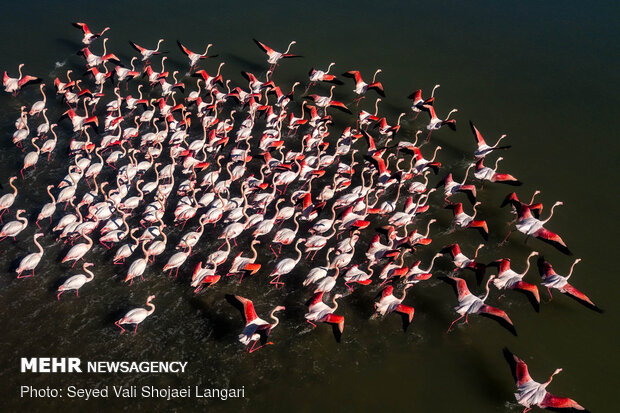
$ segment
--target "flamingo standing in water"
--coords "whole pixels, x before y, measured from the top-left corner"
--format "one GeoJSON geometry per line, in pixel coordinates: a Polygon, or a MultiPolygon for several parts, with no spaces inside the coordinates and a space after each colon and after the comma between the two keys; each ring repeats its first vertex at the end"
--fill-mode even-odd
{"type": "Polygon", "coordinates": [[[250,257],[244,257],[241,252],[235,257],[229,270],[227,275],[241,273],[241,277],[238,283],[241,283],[242,279],[246,272],[247,272],[251,275],[255,274],[261,267],[261,265],[256,263],[256,261],[258,254],[255,248],[255,244],[260,244],[260,241],[255,239],[251,243],[250,248],[254,254],[250,257]]]}
{"type": "Polygon", "coordinates": [[[568,275],[564,276],[557,274],[554,270],[551,264],[543,259],[541,259],[539,266],[542,279],[542,283],[548,290],[551,300],[552,298],[551,288],[555,288],[561,292],[573,297],[578,300],[583,302],[598,310],[598,308],[585,294],[578,290],[568,282],[573,272],[574,266],[582,260],[580,259],[576,259],[571,266],[568,275]]]}
{"type": "Polygon", "coordinates": [[[269,283],[276,286],[280,285],[284,285],[284,283],[279,281],[282,275],[285,275],[291,272],[299,262],[301,259],[302,253],[299,247],[300,242],[306,241],[306,238],[299,238],[295,245],[295,250],[297,251],[298,255],[296,259],[288,258],[282,260],[277,263],[276,266],[270,275],[273,279],[269,283]]]}
{"type": "Polygon", "coordinates": [[[136,308],[131,310],[125,314],[126,315],[114,323],[122,330],[121,334],[127,331],[120,324],[135,324],[134,335],[137,331],[138,325],[146,319],[150,315],[155,311],[155,305],[150,302],[156,297],[152,295],[147,298],[146,305],[150,309],[140,308],[136,308]]]}
{"type": "Polygon", "coordinates": [[[411,323],[414,315],[414,307],[403,305],[402,303],[406,296],[406,290],[414,285],[412,284],[408,284],[404,286],[402,298],[398,298],[393,295],[393,286],[389,286],[385,287],[381,294],[381,298],[379,302],[375,303],[375,309],[376,311],[375,316],[384,316],[389,313],[396,312],[400,313],[407,317],[409,325],[411,323]]]}
{"type": "Polygon", "coordinates": [[[58,289],[57,300],[59,300],[60,296],[63,292],[71,290],[75,290],[77,296],[79,296],[79,290],[84,284],[93,280],[94,279],[94,275],[92,271],[87,269],[95,264],[87,262],[86,261],[83,265],[83,270],[89,275],[79,274],[72,276],[65,281],[58,289]]]}
{"type": "Polygon", "coordinates": [[[255,345],[261,340],[261,333],[262,331],[267,337],[273,329],[279,324],[279,320],[274,313],[285,310],[285,306],[277,306],[271,311],[270,316],[274,321],[272,324],[258,317],[257,315],[252,301],[246,298],[239,296],[234,296],[243,306],[246,324],[241,334],[239,334],[239,341],[247,347],[252,341],[252,345],[248,350],[249,353],[256,351],[264,346],[274,344],[269,342],[256,348],[255,345]]]}
{"type": "Polygon", "coordinates": [[[34,270],[40,262],[44,251],[42,247],[37,240],[37,239],[45,234],[42,233],[36,233],[34,236],[34,242],[40,251],[35,253],[31,253],[22,259],[17,269],[15,270],[17,274],[17,278],[24,278],[34,276],[34,270]],[[24,276],[20,275],[25,271],[32,271],[32,274],[24,276]]]}
{"type": "Polygon", "coordinates": [[[7,237],[12,237],[14,238],[25,229],[28,225],[28,219],[20,216],[27,211],[23,209],[19,209],[16,213],[16,220],[8,222],[4,225],[0,231],[0,241],[4,240],[7,237]]]}
{"type": "Polygon", "coordinates": [[[586,410],[575,401],[566,397],[559,397],[547,392],[546,388],[552,381],[554,376],[563,370],[560,368],[555,370],[546,383],[540,383],[533,380],[529,374],[527,365],[523,360],[512,354],[513,359],[516,364],[516,377],[517,393],[514,394],[517,402],[525,407],[522,413],[526,413],[535,406],[545,409],[547,408],[558,409],[569,408],[577,410],[586,410]]]}
{"type": "Polygon", "coordinates": [[[2,215],[12,206],[15,201],[16,197],[18,193],[18,189],[14,186],[13,182],[18,178],[14,176],[9,179],[9,184],[13,190],[13,193],[9,193],[4,195],[0,198],[0,223],[2,223],[2,215]]]}
{"type": "Polygon", "coordinates": [[[75,244],[68,252],[61,262],[64,263],[68,261],[73,261],[72,269],[76,262],[83,258],[86,253],[92,248],[93,244],[93,240],[84,232],[80,233],[87,241],[87,243],[83,243],[75,244]]]}
{"type": "Polygon", "coordinates": [[[468,324],[468,314],[482,314],[498,318],[506,322],[512,329],[513,334],[514,332],[514,325],[508,316],[504,311],[490,306],[484,303],[488,297],[490,290],[489,286],[495,277],[496,276],[492,276],[487,280],[486,287],[486,294],[482,297],[474,296],[469,290],[465,280],[457,277],[452,277],[452,279],[456,281],[456,285],[458,296],[459,305],[455,309],[458,314],[460,314],[460,317],[453,321],[447,331],[448,333],[454,324],[455,323],[465,317],[465,323],[468,324]]]}

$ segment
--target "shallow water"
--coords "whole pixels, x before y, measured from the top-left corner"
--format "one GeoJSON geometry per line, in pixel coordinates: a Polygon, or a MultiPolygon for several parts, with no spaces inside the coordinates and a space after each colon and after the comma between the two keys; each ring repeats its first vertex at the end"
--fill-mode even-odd
{"type": "MultiPolygon", "coordinates": [[[[0,301],[5,309],[0,314],[0,366],[2,411],[48,411],[189,410],[205,405],[212,411],[315,411],[338,406],[346,411],[523,411],[513,400],[514,384],[501,350],[506,346],[529,362],[532,377],[544,381],[557,366],[565,368],[548,389],[555,394],[570,396],[592,411],[608,411],[618,383],[618,304],[615,292],[619,286],[612,259],[616,231],[618,162],[617,118],[618,96],[618,5],[613,3],[553,2],[520,2],[509,5],[484,2],[447,2],[413,5],[356,2],[356,6],[335,6],[329,2],[275,2],[266,6],[248,2],[182,7],[152,1],[132,3],[131,8],[118,1],[78,7],[68,2],[52,7],[45,2],[14,3],[2,1],[4,14],[0,52],[0,66],[14,76],[19,62],[26,63],[25,72],[53,78],[71,68],[81,74],[83,61],[75,55],[81,36],[69,23],[76,20],[86,21],[94,29],[110,26],[108,47],[126,63],[134,53],[127,40],[151,46],[162,36],[169,54],[169,69],[186,69],[186,61],[174,43],[178,39],[198,50],[210,42],[220,57],[202,64],[210,74],[224,60],[223,76],[245,86],[240,70],[265,74],[266,59],[251,41],[252,36],[281,49],[295,39],[294,51],[306,57],[283,62],[276,71],[276,82],[287,86],[305,77],[309,66],[324,68],[334,60],[336,74],[355,68],[368,76],[378,67],[388,97],[379,108],[393,123],[401,111],[410,112],[407,94],[420,87],[426,93],[438,82],[436,106],[440,116],[456,106],[457,131],[433,133],[434,144],[441,144],[440,161],[461,177],[475,145],[467,124],[471,118],[491,143],[504,132],[512,146],[501,165],[525,183],[517,191],[525,200],[538,188],[546,211],[557,200],[563,201],[549,224],[582,260],[570,281],[606,311],[601,315],[558,293],[536,313],[524,295],[509,291],[500,302],[494,289],[488,302],[506,310],[517,327],[517,338],[491,320],[472,316],[468,326],[459,325],[449,334],[444,334],[454,317],[455,295],[450,286],[436,278],[412,288],[406,303],[416,307],[414,322],[405,333],[398,315],[370,321],[378,285],[359,289],[342,300],[339,313],[346,317],[345,332],[339,344],[325,324],[312,331],[303,318],[307,293],[300,285],[311,264],[300,264],[281,291],[266,287],[267,272],[276,262],[267,252],[262,271],[239,286],[229,279],[196,296],[188,285],[193,265],[220,243],[207,239],[174,280],[160,274],[168,254],[147,270],[145,280],[129,287],[121,282],[127,267],[109,265],[112,255],[99,245],[89,256],[95,263],[96,279],[81,290],[79,299],[67,293],[57,303],[54,292],[62,278],[79,272],[59,263],[66,250],[48,234],[40,240],[47,250],[35,277],[17,281],[13,271],[19,259],[32,250],[33,225],[14,242],[6,239],[0,246],[0,301]],[[124,383],[128,385],[245,387],[246,399],[226,401],[185,399],[164,402],[149,399],[76,401],[18,398],[18,386],[100,386],[124,383]],[[183,375],[44,375],[18,373],[20,356],[77,356],[85,360],[189,360],[188,372],[183,375]],[[286,305],[281,324],[269,338],[276,343],[248,356],[236,339],[243,323],[240,313],[224,299],[226,294],[239,294],[253,299],[260,317],[277,305],[286,305]],[[142,304],[148,294],[156,294],[157,311],[140,326],[137,335],[120,335],[113,323],[129,309],[142,304]]],[[[497,207],[511,187],[487,184],[480,196],[492,236],[480,255],[483,262],[509,256],[518,272],[531,248],[538,250],[564,275],[573,260],[541,242],[513,234],[506,245],[499,247],[511,214],[497,207]]],[[[17,183],[20,193],[16,206],[25,206],[32,221],[47,198],[45,187],[65,176],[69,125],[63,123],[57,156],[17,183]]],[[[21,167],[23,155],[10,141],[20,104],[39,100],[38,87],[32,87],[16,98],[0,95],[1,164],[0,179],[8,192],[8,177],[21,167]]],[[[481,239],[474,233],[444,234],[452,218],[439,197],[433,197],[432,215],[439,219],[441,228],[433,227],[433,243],[416,254],[426,263],[440,246],[457,240],[468,256],[481,239]]],[[[399,136],[409,139],[427,118],[407,116],[399,136]]],[[[353,100],[352,83],[348,78],[334,96],[348,104],[353,100]]],[[[436,276],[449,271],[449,261],[442,259],[436,276]]],[[[482,291],[469,273],[466,277],[475,294],[482,291]]],[[[359,106],[370,111],[375,100],[367,97],[359,106]]],[[[535,267],[525,279],[540,283],[535,267]]],[[[363,253],[369,240],[359,242],[358,250],[363,253]]],[[[237,240],[247,244],[247,233],[237,240]]]]}

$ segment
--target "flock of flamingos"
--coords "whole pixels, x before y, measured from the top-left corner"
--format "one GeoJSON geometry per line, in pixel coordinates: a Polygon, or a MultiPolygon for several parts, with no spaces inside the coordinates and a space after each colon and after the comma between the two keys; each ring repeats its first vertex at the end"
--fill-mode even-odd
{"type": "MultiPolygon", "coordinates": [[[[284,59],[301,57],[291,52],[294,41],[281,53],[254,39],[270,66],[265,76],[242,72],[248,83],[234,88],[220,75],[221,63],[215,75],[199,68],[211,45],[202,54],[176,43],[189,60],[189,77],[165,71],[165,56],[156,64],[163,38],[153,50],[130,42],[137,54],[127,67],[103,45],[103,54],[97,55],[92,44],[108,29],[93,34],[84,22],[73,24],[83,32],[81,51],[87,70],[84,79],[54,78],[55,98],[51,96],[52,85],[19,70],[16,78],[4,72],[3,85],[6,92],[15,95],[28,85],[40,83],[41,100],[20,108],[12,142],[26,153],[20,173],[10,178],[11,191],[0,198],[1,238],[25,239],[22,234],[28,227],[38,227],[32,239],[38,250],[24,257],[16,270],[18,278],[33,276],[45,252],[38,239],[50,231],[68,246],[62,262],[73,266],[82,261],[83,273],[71,276],[58,287],[58,300],[64,292],[76,292],[97,277],[88,257],[96,253],[95,240],[114,253],[114,264],[123,264],[128,286],[142,278],[146,268],[165,253],[169,257],[163,269],[176,276],[203,237],[220,237],[223,246],[207,255],[193,270],[190,283],[197,293],[230,277],[265,277],[275,289],[284,286],[302,258],[314,266],[302,281],[309,295],[306,319],[310,324],[329,323],[337,336],[344,332],[345,320],[337,311],[341,293],[380,284],[381,293],[375,305],[377,317],[399,312],[407,324],[413,321],[414,308],[406,303],[407,290],[431,278],[435,260],[449,258],[455,269],[446,280],[455,286],[458,318],[450,326],[474,313],[492,317],[514,333],[513,323],[506,312],[486,303],[491,286],[500,290],[522,290],[536,306],[540,303],[538,285],[524,280],[536,251],[512,268],[511,259],[500,258],[488,264],[476,260],[482,244],[473,252],[462,251],[458,244],[441,246],[429,264],[403,259],[432,243],[431,229],[436,220],[428,219],[429,197],[436,190],[443,192],[446,207],[453,211],[452,231],[474,229],[472,236],[488,239],[488,225],[478,212],[477,192],[486,184],[520,185],[516,177],[500,171],[500,156],[491,168],[487,158],[510,146],[489,145],[477,127],[469,123],[477,145],[466,173],[458,179],[436,159],[441,147],[427,148],[433,132],[446,127],[455,130],[454,110],[442,118],[435,112],[435,87],[429,96],[418,90],[410,95],[412,116],[429,116],[426,128],[410,138],[399,132],[402,113],[395,123],[379,115],[379,103],[385,92],[376,72],[368,84],[357,70],[346,71],[340,79],[328,69],[311,68],[308,79],[286,88],[275,83],[272,76],[284,59]],[[58,151],[69,151],[70,161],[65,178],[47,188],[50,202],[31,211],[11,209],[19,195],[15,182],[58,151]],[[472,294],[465,274],[475,274],[479,284],[491,266],[498,270],[487,278],[482,296],[472,294]],[[354,86],[355,101],[348,105],[333,99],[333,88],[354,86]],[[263,268],[256,247],[260,243],[279,260],[273,268],[263,268]],[[336,138],[331,135],[336,125],[331,110],[343,111],[350,124],[336,138]],[[373,113],[356,109],[367,94],[378,94],[373,113]],[[46,112],[54,104],[67,109],[55,123],[49,120],[46,112]],[[357,254],[356,243],[363,233],[373,240],[365,253],[357,254]],[[71,142],[58,142],[57,129],[73,128],[71,142]],[[320,83],[331,84],[329,96],[308,93],[320,83]],[[181,233],[176,246],[169,242],[169,234],[176,225],[181,233]],[[250,246],[236,242],[241,234],[250,235],[250,246]],[[432,188],[428,181],[436,175],[441,178],[432,188]],[[29,224],[28,213],[36,214],[36,222],[29,224]]],[[[557,202],[542,220],[543,205],[534,201],[538,191],[526,203],[510,192],[503,203],[515,212],[514,228],[524,235],[518,240],[534,237],[570,254],[562,238],[547,228],[557,202]]],[[[532,380],[522,359],[509,355],[517,383],[516,400],[525,407],[584,409],[572,399],[551,395],[546,389],[553,377],[543,383],[532,380]]],[[[239,339],[251,353],[269,343],[266,338],[280,322],[275,314],[286,309],[278,305],[268,314],[272,322],[258,317],[250,298],[235,296],[246,322],[239,339]]],[[[577,259],[566,276],[556,273],[551,264],[539,256],[540,285],[569,295],[591,308],[598,309],[588,297],[569,283],[577,259]]],[[[154,296],[147,297],[146,308],[133,309],[115,323],[124,333],[126,324],[139,324],[155,311],[154,296]]]]}

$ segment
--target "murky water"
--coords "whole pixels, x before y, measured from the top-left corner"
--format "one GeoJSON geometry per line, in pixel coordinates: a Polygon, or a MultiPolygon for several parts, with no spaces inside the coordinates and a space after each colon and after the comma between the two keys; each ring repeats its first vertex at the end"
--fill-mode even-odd
{"type": "MultiPolygon", "coordinates": [[[[538,188],[547,211],[555,200],[563,201],[550,223],[581,261],[570,280],[606,311],[600,315],[557,293],[550,304],[545,291],[539,314],[523,295],[509,291],[500,302],[494,289],[489,302],[507,310],[519,333],[516,338],[493,321],[475,316],[446,335],[457,302],[451,286],[435,278],[414,288],[406,302],[416,308],[414,322],[405,333],[397,315],[370,321],[378,285],[359,289],[342,300],[340,313],[346,317],[346,330],[339,344],[326,324],[312,331],[303,318],[308,291],[300,285],[311,264],[303,263],[287,277],[287,286],[277,291],[267,286],[267,273],[276,262],[266,251],[261,272],[238,286],[230,279],[197,296],[188,285],[193,265],[218,246],[219,226],[203,243],[175,280],[161,274],[168,252],[146,271],[146,280],[129,287],[122,282],[127,267],[110,265],[112,254],[99,245],[88,256],[95,264],[96,279],[81,290],[79,299],[68,293],[57,303],[54,292],[62,278],[78,272],[59,262],[66,249],[49,234],[41,239],[46,253],[35,277],[17,281],[13,271],[19,259],[34,250],[31,241],[34,227],[1,244],[0,312],[0,366],[2,411],[47,411],[191,410],[207,407],[211,411],[314,411],[339,408],[348,411],[522,411],[513,399],[514,384],[501,350],[506,346],[526,360],[534,377],[543,380],[557,367],[565,368],[548,390],[572,397],[593,411],[611,411],[612,395],[618,384],[618,281],[613,259],[617,229],[618,127],[618,6],[611,2],[585,5],[581,2],[521,2],[507,6],[480,2],[403,5],[364,2],[338,7],[329,2],[260,4],[243,1],[228,5],[177,6],[167,2],[97,3],[80,7],[68,2],[56,6],[35,2],[4,2],[0,66],[14,76],[18,63],[26,62],[26,72],[52,78],[71,68],[81,74],[83,62],[76,55],[81,34],[68,23],[81,19],[97,29],[110,25],[108,48],[126,62],[135,54],[127,39],[149,45],[164,37],[170,70],[185,69],[186,62],[174,43],[177,38],[198,49],[211,42],[220,57],[206,63],[207,71],[215,73],[219,60],[224,61],[223,76],[245,86],[240,70],[265,73],[265,57],[250,40],[253,36],[279,48],[296,39],[295,51],[306,57],[285,62],[277,69],[276,82],[286,85],[306,78],[307,69],[335,63],[336,74],[354,68],[369,74],[379,67],[387,96],[380,111],[394,122],[401,110],[410,113],[407,94],[420,87],[426,92],[439,82],[436,107],[440,116],[456,106],[457,133],[445,129],[433,134],[433,143],[442,145],[441,162],[461,177],[475,145],[467,124],[471,118],[491,142],[504,132],[512,146],[501,166],[524,182],[517,192],[527,198],[538,188]],[[184,399],[165,402],[149,399],[115,399],[69,402],[63,399],[19,399],[18,390],[22,383],[38,387],[127,385],[245,387],[246,399],[228,401],[184,399]],[[77,356],[85,360],[188,360],[186,375],[43,375],[18,373],[20,356],[77,356]],[[261,316],[278,304],[288,307],[270,338],[276,343],[248,356],[236,338],[243,324],[240,312],[225,300],[226,293],[252,297],[261,316]],[[137,335],[120,335],[113,322],[134,306],[141,306],[148,294],[157,294],[155,313],[142,324],[137,335]]],[[[519,271],[530,248],[540,251],[563,274],[574,260],[539,242],[513,234],[507,244],[499,246],[512,215],[498,207],[510,187],[487,184],[479,195],[492,236],[480,255],[483,262],[510,256],[519,271]]],[[[32,221],[47,198],[45,187],[65,175],[69,125],[62,124],[57,156],[17,183],[20,193],[16,206],[25,207],[32,221]]],[[[0,181],[5,185],[22,163],[23,155],[10,141],[20,104],[39,100],[36,86],[16,98],[0,95],[0,181]]],[[[430,214],[440,220],[431,244],[415,253],[425,264],[439,247],[457,241],[468,255],[480,241],[478,234],[461,231],[445,234],[452,216],[434,196],[430,214]]],[[[427,119],[407,116],[399,136],[409,138],[427,119]]],[[[354,98],[351,81],[336,89],[336,98],[350,104],[354,98]]],[[[436,276],[449,272],[449,260],[441,259],[436,276]]],[[[535,268],[525,278],[540,283],[535,268]]],[[[369,111],[374,101],[366,98],[360,106],[369,111]]],[[[49,116],[55,120],[62,111],[59,104],[49,116]]],[[[368,246],[367,237],[358,244],[359,254],[368,246]]],[[[348,117],[337,115],[337,130],[348,117]]],[[[181,234],[175,228],[170,246],[181,234]]],[[[248,234],[236,240],[247,245],[248,234]]]]}

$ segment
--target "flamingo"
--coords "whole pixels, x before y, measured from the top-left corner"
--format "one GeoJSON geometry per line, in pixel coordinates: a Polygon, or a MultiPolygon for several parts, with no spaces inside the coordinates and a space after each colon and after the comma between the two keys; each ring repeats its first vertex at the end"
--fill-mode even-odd
{"type": "Polygon", "coordinates": [[[257,264],[256,261],[258,254],[255,245],[260,244],[259,240],[254,239],[250,244],[250,248],[253,254],[251,257],[244,257],[241,252],[235,257],[229,270],[227,275],[231,275],[241,273],[241,277],[239,282],[240,284],[246,272],[252,275],[256,273],[261,267],[261,264],[257,264]]]}
{"type": "Polygon", "coordinates": [[[489,286],[495,277],[493,275],[488,278],[485,288],[486,288],[486,293],[484,296],[480,297],[474,295],[470,292],[464,279],[456,277],[451,277],[456,283],[459,305],[455,309],[458,314],[460,314],[460,317],[453,321],[447,331],[448,333],[454,324],[455,323],[465,317],[465,323],[468,324],[468,314],[481,314],[491,316],[505,322],[511,327],[511,330],[514,334],[514,325],[508,316],[504,311],[490,306],[484,303],[488,297],[490,290],[489,286]]]}
{"type": "Polygon", "coordinates": [[[545,409],[547,408],[558,409],[568,408],[578,410],[586,410],[575,401],[569,398],[563,397],[559,397],[547,392],[546,388],[552,381],[554,376],[563,370],[560,368],[555,370],[547,382],[541,383],[534,381],[529,374],[527,364],[522,360],[516,356],[511,354],[516,365],[516,377],[517,393],[514,394],[517,402],[525,407],[522,413],[526,413],[535,406],[545,409]]]}
{"type": "Polygon", "coordinates": [[[139,228],[133,228],[130,232],[130,236],[134,242],[134,244],[127,243],[123,245],[118,248],[113,259],[114,264],[124,263],[125,259],[131,256],[140,243],[138,239],[134,235],[135,232],[139,230],[139,228]]]}
{"type": "Polygon", "coordinates": [[[431,117],[430,121],[426,128],[429,132],[425,141],[429,142],[432,131],[440,129],[442,126],[446,125],[455,132],[456,130],[456,119],[449,119],[452,114],[459,111],[456,109],[452,109],[448,114],[445,119],[441,119],[437,116],[433,106],[427,106],[429,113],[431,117]]]}
{"type": "Polygon", "coordinates": [[[191,253],[192,249],[191,247],[186,251],[180,251],[174,254],[170,257],[168,261],[165,265],[163,269],[164,272],[170,270],[170,274],[171,276],[172,270],[176,268],[175,279],[178,275],[179,268],[187,259],[191,253]]]}
{"type": "Polygon", "coordinates": [[[398,298],[393,295],[393,286],[388,286],[384,288],[381,294],[381,298],[379,302],[375,303],[375,309],[376,311],[375,316],[384,316],[389,313],[396,312],[403,314],[408,319],[408,323],[411,324],[414,314],[414,307],[403,305],[402,303],[406,296],[406,291],[414,284],[408,284],[404,286],[402,298],[398,298]]]}
{"type": "Polygon", "coordinates": [[[376,76],[383,70],[377,69],[373,76],[373,79],[371,83],[364,82],[361,76],[359,71],[351,71],[345,72],[342,76],[348,77],[354,79],[355,83],[354,93],[360,96],[357,100],[359,101],[366,92],[370,89],[375,90],[380,96],[385,97],[384,89],[382,83],[376,81],[376,76]]]}
{"type": "Polygon", "coordinates": [[[247,347],[248,347],[252,341],[252,345],[248,350],[249,354],[261,348],[265,345],[269,345],[273,344],[272,341],[258,347],[254,346],[261,340],[261,333],[264,333],[267,337],[273,329],[279,324],[279,320],[274,313],[285,310],[285,306],[277,306],[271,311],[270,316],[274,321],[272,324],[258,317],[255,311],[254,305],[252,301],[246,298],[239,296],[234,297],[243,305],[244,313],[244,317],[246,324],[241,334],[239,334],[239,341],[247,347]]]}
{"type": "Polygon", "coordinates": [[[60,296],[63,292],[71,290],[75,290],[77,296],[79,296],[79,290],[84,284],[93,280],[94,276],[93,272],[87,269],[95,264],[86,261],[83,265],[83,270],[89,275],[79,274],[69,277],[58,289],[57,300],[59,300],[60,296]]]}
{"type": "Polygon", "coordinates": [[[449,198],[458,192],[465,193],[472,204],[476,203],[476,186],[469,184],[465,185],[470,169],[475,166],[472,164],[470,164],[467,169],[464,177],[461,183],[458,182],[453,179],[452,173],[450,173],[436,186],[438,187],[442,185],[444,186],[444,200],[446,203],[450,202],[449,198]]]}
{"type": "Polygon", "coordinates": [[[0,231],[0,241],[4,240],[7,237],[12,237],[14,238],[28,226],[28,219],[20,216],[27,211],[23,209],[19,209],[16,213],[16,220],[8,222],[4,225],[0,231]]]}
{"type": "Polygon", "coordinates": [[[474,154],[475,158],[483,158],[492,152],[498,150],[507,149],[511,147],[511,145],[499,146],[500,142],[508,135],[502,135],[495,144],[491,146],[486,143],[482,135],[470,120],[470,126],[474,135],[476,139],[477,144],[477,148],[474,154]]]}
{"type": "MultiPolygon", "coordinates": [[[[533,208],[529,205],[522,203],[517,200],[509,200],[508,202],[514,206],[517,212],[517,217],[516,229],[527,236],[526,240],[531,236],[538,238],[554,246],[566,254],[570,255],[570,252],[565,243],[559,235],[548,230],[543,226],[552,218],[555,207],[563,205],[563,202],[559,201],[552,206],[549,216],[544,220],[539,219],[534,217],[533,212],[533,208]]],[[[504,239],[502,243],[506,241],[512,232],[512,229],[504,239]]],[[[542,205],[540,205],[540,209],[542,209],[542,205]]]]}
{"type": "Polygon", "coordinates": [[[323,298],[324,292],[318,292],[314,294],[309,303],[308,313],[306,313],[304,317],[315,329],[316,325],[314,322],[319,322],[328,323],[336,326],[342,335],[343,332],[345,319],[344,316],[336,315],[334,314],[338,307],[337,299],[341,298],[343,294],[335,294],[332,301],[333,303],[333,308],[323,302],[323,298]]]}
{"type": "Polygon", "coordinates": [[[203,54],[195,53],[190,50],[179,41],[177,39],[177,43],[182,52],[187,56],[190,61],[190,71],[197,64],[199,60],[209,58],[217,57],[218,55],[207,56],[208,51],[212,44],[208,44],[203,54]]]}
{"type": "Polygon", "coordinates": [[[0,198],[0,223],[2,223],[2,215],[12,206],[15,201],[16,197],[18,193],[18,189],[12,184],[18,177],[14,176],[9,179],[9,184],[13,190],[13,193],[9,193],[4,195],[0,198]]]}
{"type": "Polygon", "coordinates": [[[29,84],[34,84],[42,82],[42,79],[34,76],[26,75],[22,75],[22,68],[24,64],[20,64],[18,69],[19,73],[19,78],[13,78],[9,77],[6,71],[4,71],[3,78],[3,84],[5,92],[11,93],[15,96],[25,86],[29,84]]]}
{"type": "Polygon", "coordinates": [[[91,32],[86,23],[80,22],[75,22],[71,24],[77,28],[82,30],[83,34],[82,43],[86,45],[90,45],[93,41],[101,36],[111,28],[105,27],[101,32],[95,33],[91,32]]]}
{"type": "Polygon", "coordinates": [[[301,259],[302,253],[299,247],[300,243],[307,240],[304,238],[299,238],[296,243],[294,247],[298,254],[297,259],[287,258],[282,260],[277,263],[274,269],[270,275],[273,279],[269,283],[276,286],[280,285],[284,285],[284,283],[279,281],[281,276],[290,273],[295,267],[301,259]]]}
{"type": "Polygon", "coordinates": [[[483,264],[475,261],[481,248],[485,245],[483,244],[479,244],[475,251],[474,257],[470,259],[462,253],[459,244],[452,244],[443,248],[440,252],[442,254],[449,253],[452,257],[453,263],[455,266],[455,272],[459,270],[466,269],[470,269],[478,274],[483,275],[487,267],[483,264]]]}
{"type": "Polygon", "coordinates": [[[17,274],[17,278],[24,278],[34,276],[34,270],[38,265],[42,257],[44,252],[43,248],[37,240],[39,238],[45,235],[42,233],[36,233],[34,236],[34,243],[39,248],[39,252],[29,254],[21,260],[19,265],[17,269],[15,270],[17,274]],[[32,271],[32,274],[24,276],[20,275],[25,271],[32,271]]]}
{"type": "Polygon", "coordinates": [[[332,61],[328,67],[326,71],[320,70],[315,68],[311,68],[309,72],[309,76],[310,84],[307,86],[309,87],[317,82],[325,82],[332,83],[340,85],[344,83],[334,75],[329,74],[331,67],[336,64],[332,61]]]}
{"type": "Polygon", "coordinates": [[[61,262],[64,263],[69,261],[73,261],[72,269],[76,262],[83,258],[86,253],[93,247],[93,241],[84,231],[80,234],[87,240],[87,243],[79,243],[74,245],[67,253],[61,262]]]}
{"type": "Polygon", "coordinates": [[[258,47],[267,54],[268,58],[268,62],[271,66],[271,70],[276,66],[281,59],[286,58],[291,58],[302,57],[302,56],[290,53],[289,52],[292,45],[296,44],[296,41],[291,41],[288,47],[284,53],[278,52],[272,49],[263,43],[262,43],[255,39],[252,39],[258,47]]]}
{"type": "MultiPolygon", "coordinates": [[[[52,153],[56,147],[57,142],[58,138],[54,130],[54,128],[58,125],[54,124],[50,124],[49,129],[54,137],[46,140],[41,147],[41,148],[40,152],[44,154],[45,153],[49,154],[48,155],[48,161],[49,161],[52,153]]],[[[45,117],[45,112],[44,115],[45,117]]]]}
{"type": "Polygon", "coordinates": [[[41,113],[45,108],[46,102],[46,96],[44,92],[45,83],[41,83],[40,87],[40,91],[42,95],[43,99],[32,104],[29,114],[31,116],[41,113]]]}
{"type": "Polygon", "coordinates": [[[568,275],[564,276],[557,274],[550,263],[542,259],[539,265],[542,279],[542,283],[548,290],[551,299],[552,299],[551,288],[554,288],[580,301],[589,305],[596,310],[600,311],[598,308],[585,294],[578,290],[571,284],[568,281],[573,272],[574,266],[582,260],[580,259],[576,259],[571,266],[568,275]]]}
{"type": "Polygon", "coordinates": [[[492,182],[496,182],[503,183],[511,185],[518,186],[522,184],[518,179],[511,175],[502,173],[497,173],[498,165],[503,158],[499,157],[496,161],[494,168],[485,167],[483,163],[484,158],[480,158],[476,161],[475,166],[476,168],[474,174],[475,178],[481,180],[486,180],[492,182]]]}
{"type": "Polygon", "coordinates": [[[131,41],[128,43],[142,55],[142,61],[146,61],[150,59],[152,56],[161,54],[162,52],[159,51],[160,44],[165,40],[163,39],[159,39],[157,45],[156,49],[147,49],[131,41]]]}
{"type": "Polygon", "coordinates": [[[27,169],[32,166],[36,171],[36,165],[38,162],[40,152],[40,147],[35,144],[35,142],[39,137],[35,137],[31,139],[31,144],[35,147],[35,151],[31,151],[25,155],[23,163],[23,167],[20,171],[23,180],[24,178],[23,172],[27,169]]]}
{"type": "Polygon", "coordinates": [[[493,282],[496,288],[500,290],[505,289],[511,289],[520,290],[532,294],[537,303],[540,303],[540,300],[538,288],[533,284],[527,283],[522,280],[529,270],[531,257],[539,255],[537,251],[533,251],[528,256],[526,260],[526,265],[525,269],[522,273],[518,273],[511,269],[511,260],[506,258],[494,261],[493,264],[498,266],[499,270],[497,275],[493,282]]]}
{"type": "Polygon", "coordinates": [[[329,107],[335,108],[349,114],[352,114],[351,110],[343,103],[332,99],[333,95],[333,90],[335,86],[330,87],[330,97],[315,95],[317,94],[312,94],[304,96],[304,98],[312,100],[318,108],[319,107],[324,108],[325,110],[329,107]]]}
{"type": "Polygon", "coordinates": [[[54,197],[50,191],[55,185],[47,185],[47,192],[51,199],[51,202],[44,205],[38,215],[35,223],[39,229],[41,228],[39,225],[39,221],[43,219],[50,218],[50,225],[52,221],[52,216],[56,210],[56,202],[54,197]]]}
{"type": "Polygon", "coordinates": [[[127,331],[120,324],[135,324],[134,334],[136,334],[138,326],[143,321],[155,311],[155,305],[150,302],[156,297],[152,295],[147,298],[146,305],[150,309],[140,308],[135,308],[126,313],[123,317],[115,322],[115,325],[122,329],[121,334],[127,331]]]}
{"type": "MultiPolygon", "coordinates": [[[[133,284],[133,279],[139,276],[143,280],[143,275],[147,265],[148,261],[148,253],[145,248],[146,240],[143,240],[141,245],[143,254],[144,256],[133,261],[128,270],[127,275],[124,281],[125,282],[129,281],[131,286],[132,282],[133,284]]],[[[137,244],[134,248],[137,248],[137,244]]]]}
{"type": "Polygon", "coordinates": [[[488,240],[488,226],[486,220],[475,220],[477,213],[477,208],[482,202],[476,202],[473,207],[474,214],[472,216],[468,215],[464,212],[462,203],[450,204],[446,207],[452,209],[454,214],[453,227],[468,228],[474,228],[479,230],[485,240],[488,240]]]}

